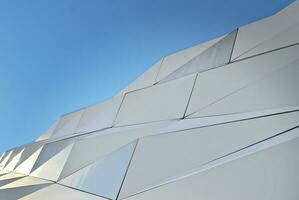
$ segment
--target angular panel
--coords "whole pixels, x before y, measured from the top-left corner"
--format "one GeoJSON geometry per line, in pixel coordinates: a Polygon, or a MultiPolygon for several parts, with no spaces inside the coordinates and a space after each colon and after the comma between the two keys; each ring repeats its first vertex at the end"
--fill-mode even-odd
{"type": "Polygon", "coordinates": [[[277,49],[291,45],[298,44],[299,42],[299,23],[296,23],[296,24],[279,34],[274,36],[274,37],[269,39],[262,43],[258,45],[254,48],[241,56],[237,59],[242,59],[263,53],[269,51],[276,49],[277,49]]]}
{"type": "Polygon", "coordinates": [[[283,107],[294,106],[298,106],[299,102],[299,95],[298,90],[299,78],[298,80],[299,72],[299,60],[286,67],[281,69],[259,81],[246,87],[239,91],[230,95],[218,102],[192,115],[193,117],[197,117],[217,115],[245,112],[278,108],[283,107]]]}
{"type": "Polygon", "coordinates": [[[49,185],[51,185],[47,183],[47,184],[32,185],[20,187],[15,188],[1,189],[0,192],[0,199],[7,200],[17,200],[29,194],[39,190],[49,185]]]}
{"type": "Polygon", "coordinates": [[[299,46],[295,46],[270,53],[269,53],[249,59],[242,61],[230,64],[226,66],[202,73],[199,74],[190,100],[186,114],[187,116],[201,110],[206,107],[243,88],[251,83],[253,83],[263,78],[276,70],[281,68],[299,58],[299,46]]]}
{"type": "Polygon", "coordinates": [[[7,173],[9,174],[5,174],[1,176],[0,177],[0,187],[4,186],[8,184],[18,180],[24,177],[25,177],[25,175],[14,173],[7,173]]]}
{"type": "Polygon", "coordinates": [[[30,174],[32,176],[38,177],[50,180],[57,181],[58,178],[62,170],[70,152],[72,148],[73,144],[73,140],[71,139],[69,140],[64,140],[52,143],[46,144],[44,146],[37,160],[34,165],[30,174]]]}
{"type": "Polygon", "coordinates": [[[83,110],[78,110],[80,111],[73,112],[68,114],[61,117],[56,127],[52,137],[59,137],[63,136],[70,135],[74,134],[76,129],[78,125],[83,112],[83,110]]]}
{"type": "Polygon", "coordinates": [[[9,150],[11,151],[6,151],[1,161],[0,165],[3,169],[9,159],[11,155],[13,152],[13,150],[9,150]]]}
{"type": "Polygon", "coordinates": [[[18,158],[19,153],[23,151],[23,147],[18,147],[13,149],[11,154],[8,159],[5,165],[4,166],[4,170],[11,162],[11,161],[15,162],[13,161],[16,157],[17,160],[16,155],[18,158]]]}
{"type": "Polygon", "coordinates": [[[161,67],[162,61],[163,63],[163,58],[161,59],[140,76],[133,82],[131,84],[121,91],[122,94],[136,90],[150,86],[152,86],[155,82],[155,80],[161,67]]]}
{"type": "Polygon", "coordinates": [[[264,19],[239,28],[237,38],[233,52],[232,59],[235,59],[258,45],[263,42],[271,38],[289,28],[295,25],[299,20],[299,2],[295,0],[295,2],[285,9],[279,13],[270,17],[264,19]]]}
{"type": "Polygon", "coordinates": [[[78,130],[75,132],[80,132],[84,133],[99,130],[105,128],[111,127],[116,117],[117,112],[120,106],[121,102],[123,98],[123,95],[119,95],[102,103],[91,106],[86,108],[83,113],[78,126],[76,130],[78,130]]]}
{"type": "Polygon", "coordinates": [[[13,153],[10,160],[7,165],[6,165],[4,169],[9,171],[13,171],[16,165],[19,161],[23,152],[24,152],[24,148],[19,148],[21,149],[16,149],[13,153]]]}
{"type": "Polygon", "coordinates": [[[248,120],[202,128],[197,128],[150,137],[145,138],[140,140],[137,147],[121,191],[120,198],[124,198],[160,185],[169,180],[173,179],[202,166],[214,160],[261,141],[283,132],[299,125],[299,111],[293,113],[283,114],[279,115],[248,120]]]}
{"type": "Polygon", "coordinates": [[[17,166],[14,171],[20,173],[29,175],[36,161],[42,150],[43,146],[40,146],[39,148],[34,151],[30,151],[34,149],[31,147],[26,147],[24,152],[23,152],[22,156],[20,160],[20,162],[17,166]],[[28,149],[29,148],[31,149],[28,149]],[[27,155],[24,155],[25,154],[27,155]]]}
{"type": "Polygon", "coordinates": [[[297,138],[286,142],[282,143],[264,150],[248,155],[232,161],[194,174],[178,180],[128,198],[125,200],[151,200],[156,199],[187,200],[202,199],[208,200],[223,199],[240,199],[244,200],[261,199],[282,200],[280,199],[297,200],[299,196],[297,187],[299,183],[299,177],[297,172],[299,167],[299,159],[298,155],[299,147],[299,139],[297,138]]]}
{"type": "Polygon", "coordinates": [[[73,189],[69,188],[56,184],[52,184],[52,185],[37,191],[22,198],[19,200],[51,200],[55,199],[56,200],[65,200],[69,199],[74,200],[106,200],[108,199],[103,198],[90,194],[73,189]]]}
{"type": "Polygon", "coordinates": [[[39,137],[38,137],[36,141],[40,141],[48,139],[52,137],[53,135],[53,133],[59,121],[56,121],[46,132],[39,137]]]}
{"type": "Polygon", "coordinates": [[[107,156],[103,159],[92,164],[80,170],[66,178],[61,180],[60,183],[74,188],[101,196],[111,199],[116,199],[131,158],[135,147],[137,142],[132,142],[107,156]]]}
{"type": "Polygon", "coordinates": [[[237,32],[238,31],[234,31],[219,41],[185,64],[169,75],[164,79],[161,81],[163,82],[179,78],[193,73],[200,72],[201,72],[218,67],[225,64],[229,63],[232,51],[236,36],[237,32]]]}
{"type": "Polygon", "coordinates": [[[195,46],[181,51],[175,53],[165,57],[163,61],[162,65],[156,80],[157,82],[163,79],[170,74],[191,60],[216,43],[224,37],[220,37],[215,39],[214,39],[195,46]]]}
{"type": "Polygon", "coordinates": [[[169,82],[129,93],[127,93],[125,97],[116,120],[116,126],[134,124],[157,121],[173,119],[179,118],[183,117],[190,94],[195,80],[195,76],[194,75],[186,77],[180,79],[169,82]]]}
{"type": "Polygon", "coordinates": [[[113,128],[93,133],[92,135],[85,136],[79,137],[80,139],[76,141],[61,173],[59,179],[61,179],[90,164],[117,149],[124,145],[133,141],[140,137],[156,134],[163,128],[169,125],[171,122],[166,121],[154,123],[145,124],[123,127],[113,128]],[[80,159],[78,159],[78,155],[80,155],[80,159]]]}
{"type": "Polygon", "coordinates": [[[14,181],[15,182],[12,182],[8,184],[4,185],[1,188],[0,186],[0,190],[12,188],[16,188],[20,187],[29,186],[45,184],[49,184],[52,182],[48,181],[41,179],[40,179],[33,177],[31,177],[27,176],[29,177],[24,177],[14,181]]]}

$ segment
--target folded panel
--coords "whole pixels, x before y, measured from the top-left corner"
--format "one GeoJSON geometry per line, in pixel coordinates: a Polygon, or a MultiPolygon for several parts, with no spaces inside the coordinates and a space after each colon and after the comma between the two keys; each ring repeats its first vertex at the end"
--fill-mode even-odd
{"type": "Polygon", "coordinates": [[[80,111],[73,112],[68,114],[61,117],[57,125],[56,126],[51,138],[55,137],[59,137],[64,136],[71,135],[75,133],[76,133],[76,129],[82,116],[83,110],[78,110],[80,111]]]}
{"type": "Polygon", "coordinates": [[[106,199],[101,197],[90,194],[73,189],[56,184],[53,184],[49,186],[20,198],[20,200],[54,200],[52,199],[59,200],[64,200],[68,199],[75,200],[106,200],[106,199]]]}
{"type": "Polygon", "coordinates": [[[54,131],[59,121],[56,121],[47,131],[40,136],[38,137],[36,141],[40,141],[52,138],[53,134],[54,131]]]}
{"type": "Polygon", "coordinates": [[[167,126],[172,122],[164,121],[166,122],[161,122],[146,124],[137,125],[125,127],[118,127],[96,132],[91,135],[85,136],[80,137],[75,143],[69,156],[60,175],[59,180],[90,164],[100,159],[124,145],[133,141],[140,137],[157,134],[160,130],[166,126],[167,126]],[[78,159],[78,155],[80,155],[80,159],[78,159]]]}
{"type": "Polygon", "coordinates": [[[27,151],[25,146],[25,150],[22,155],[27,154],[26,156],[22,157],[21,158],[19,163],[14,170],[16,172],[24,174],[29,175],[36,161],[42,150],[43,146],[39,146],[39,148],[35,150],[31,149],[27,149],[27,151]]]}
{"type": "Polygon", "coordinates": [[[82,116],[78,125],[75,132],[79,132],[84,133],[99,130],[105,128],[111,127],[116,116],[116,114],[120,106],[121,102],[123,98],[123,95],[118,95],[102,103],[91,106],[85,109],[84,110],[82,116]]]}
{"type": "Polygon", "coordinates": [[[45,144],[42,150],[31,171],[30,175],[33,176],[42,178],[50,180],[57,181],[60,174],[62,170],[70,152],[72,148],[74,140],[72,139],[67,139],[69,140],[64,140],[47,144],[45,144]]]}
{"type": "Polygon", "coordinates": [[[238,34],[233,52],[232,59],[235,59],[255,47],[261,43],[291,27],[297,22],[299,21],[299,2],[295,1],[291,5],[275,15],[239,28],[238,34]]]}
{"type": "Polygon", "coordinates": [[[20,149],[14,151],[14,152],[11,157],[12,157],[12,158],[5,167],[4,169],[9,171],[13,171],[15,168],[15,167],[19,161],[24,151],[24,148],[20,148],[20,149]]]}
{"type": "Polygon", "coordinates": [[[108,155],[104,158],[90,165],[59,181],[59,183],[84,191],[101,196],[111,199],[116,199],[118,194],[124,177],[134,150],[135,148],[136,142],[133,142],[123,147],[108,155]]]}
{"type": "Polygon", "coordinates": [[[190,175],[175,181],[128,198],[125,200],[153,200],[151,199],[193,200],[195,196],[198,199],[212,200],[219,199],[240,199],[244,200],[261,199],[281,200],[282,199],[294,200],[298,199],[299,195],[297,187],[299,183],[299,177],[297,171],[299,164],[299,160],[297,153],[299,150],[299,139],[297,138],[266,149],[214,167],[207,170],[190,175]]]}
{"type": "Polygon", "coordinates": [[[41,189],[45,187],[50,185],[51,184],[47,183],[46,184],[32,185],[20,187],[15,188],[1,189],[0,192],[0,199],[11,200],[17,200],[25,196],[41,189]]]}
{"type": "Polygon", "coordinates": [[[269,53],[259,56],[238,62],[232,63],[228,65],[212,70],[199,74],[188,106],[186,114],[187,116],[201,110],[206,107],[245,87],[246,86],[259,80],[279,69],[286,67],[290,63],[298,59],[299,55],[299,46],[294,46],[289,48],[269,53]]]}
{"type": "Polygon", "coordinates": [[[175,53],[165,57],[162,63],[161,68],[159,71],[156,81],[160,81],[161,80],[185,64],[192,59],[197,56],[223,38],[224,37],[220,37],[215,39],[214,39],[195,46],[181,51],[175,53]]]}
{"type": "Polygon", "coordinates": [[[0,187],[0,190],[12,188],[16,188],[20,187],[29,186],[45,184],[49,184],[52,182],[41,179],[33,177],[26,176],[28,177],[22,177],[8,184],[4,185],[0,187]]]}
{"type": "Polygon", "coordinates": [[[237,92],[230,95],[218,102],[213,104],[198,112],[191,116],[196,117],[218,115],[236,113],[270,109],[293,106],[298,106],[299,102],[299,95],[298,90],[299,78],[298,80],[299,72],[299,61],[296,61],[281,69],[267,76],[263,79],[252,84],[244,88],[237,92]]]}
{"type": "Polygon", "coordinates": [[[291,46],[289,45],[294,45],[299,43],[299,20],[298,18],[298,22],[284,31],[265,41],[258,45],[254,48],[241,56],[237,59],[242,59],[257,55],[263,53],[281,48],[291,46]]]}
{"type": "Polygon", "coordinates": [[[185,130],[146,138],[140,140],[135,152],[120,194],[120,198],[124,198],[164,184],[165,182],[181,176],[188,172],[198,168],[212,161],[259,142],[293,128],[299,125],[299,112],[290,113],[248,120],[202,128],[193,128],[189,130],[185,130]]]}
{"type": "Polygon", "coordinates": [[[182,77],[193,73],[200,72],[201,72],[218,67],[225,64],[229,63],[233,47],[237,33],[237,31],[234,31],[216,43],[188,62],[170,74],[160,82],[164,82],[182,77]]]}
{"type": "Polygon", "coordinates": [[[161,67],[162,61],[163,63],[163,58],[156,63],[152,66],[145,72],[134,81],[131,84],[121,91],[122,94],[132,91],[147,87],[151,86],[154,84],[157,77],[159,71],[161,67]]]}
{"type": "Polygon", "coordinates": [[[190,76],[186,77],[162,84],[153,86],[148,88],[132,92],[126,94],[115,123],[117,126],[142,123],[149,122],[166,120],[179,118],[183,117],[190,94],[195,80],[195,75],[190,76]]]}

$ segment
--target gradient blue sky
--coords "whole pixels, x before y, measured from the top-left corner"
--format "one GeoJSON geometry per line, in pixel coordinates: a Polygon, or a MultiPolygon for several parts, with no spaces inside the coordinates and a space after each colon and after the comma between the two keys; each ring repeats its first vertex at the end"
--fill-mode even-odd
{"type": "Polygon", "coordinates": [[[0,137],[0,152],[19,145],[33,141],[63,114],[85,106],[99,102],[111,97],[132,81],[162,56],[216,37],[229,32],[237,27],[267,16],[279,10],[293,1],[291,0],[146,0],[28,0],[24,1],[14,0],[0,0],[0,137]]]}

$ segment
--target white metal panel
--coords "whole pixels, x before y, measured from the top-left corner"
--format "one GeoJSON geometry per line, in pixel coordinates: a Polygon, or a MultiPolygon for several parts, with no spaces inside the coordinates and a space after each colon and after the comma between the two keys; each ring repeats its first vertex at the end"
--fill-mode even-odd
{"type": "Polygon", "coordinates": [[[250,24],[239,28],[237,38],[233,52],[232,59],[236,59],[241,55],[255,47],[261,43],[274,36],[278,34],[292,26],[298,21],[299,17],[299,2],[296,1],[288,7],[277,14],[259,21],[250,24]]]}
{"type": "Polygon", "coordinates": [[[89,107],[85,109],[83,113],[79,123],[76,129],[76,132],[79,132],[84,133],[99,130],[105,128],[111,127],[115,118],[123,98],[123,95],[118,95],[102,103],[97,104],[89,107]]]}
{"type": "Polygon", "coordinates": [[[45,144],[39,156],[34,165],[30,174],[32,176],[38,177],[50,180],[57,181],[58,178],[62,170],[70,152],[73,146],[73,139],[68,139],[70,140],[64,140],[47,144],[45,144]]]}
{"type": "Polygon", "coordinates": [[[118,115],[116,119],[116,124],[117,126],[149,122],[166,120],[179,118],[183,117],[191,92],[195,79],[195,75],[190,75],[192,76],[185,77],[162,84],[153,86],[148,88],[132,92],[126,94],[118,115]]]}
{"type": "Polygon", "coordinates": [[[223,36],[218,38],[217,38],[200,44],[190,48],[179,51],[164,58],[162,65],[157,78],[156,81],[160,81],[161,80],[173,72],[177,69],[182,66],[195,57],[200,54],[205,50],[223,38],[223,36]]]}
{"type": "Polygon", "coordinates": [[[78,110],[80,111],[73,112],[68,114],[61,117],[52,135],[54,135],[51,137],[59,137],[63,136],[70,135],[74,134],[80,120],[83,112],[83,110],[78,110]]]}
{"type": "MultiPolygon", "coordinates": [[[[17,166],[14,171],[17,172],[24,174],[29,175],[35,163],[38,158],[38,157],[41,152],[43,147],[41,145],[36,151],[32,151],[30,156],[29,156],[25,158],[20,158],[23,160],[17,166]]],[[[27,154],[28,152],[28,151],[26,152],[27,154]]],[[[26,149],[24,150],[26,151],[26,149]]]]}
{"type": "Polygon", "coordinates": [[[230,64],[226,66],[202,73],[199,74],[190,100],[186,114],[187,116],[201,110],[209,105],[211,105],[229,95],[252,83],[257,81],[276,70],[280,68],[284,67],[288,64],[299,58],[299,46],[295,46],[289,48],[269,53],[259,56],[238,62],[230,64]]]}
{"type": "MultiPolygon", "coordinates": [[[[242,59],[256,55],[269,51],[292,45],[297,44],[299,43],[299,23],[293,24],[293,26],[269,39],[256,46],[256,47],[239,57],[238,59],[242,59]]],[[[299,22],[299,18],[298,21],[299,22]]]]}
{"type": "Polygon", "coordinates": [[[18,148],[14,148],[12,151],[12,153],[9,157],[5,165],[4,164],[4,169],[11,171],[14,169],[7,169],[7,166],[12,162],[14,166],[17,160],[17,158],[18,160],[20,156],[19,153],[23,151],[23,148],[21,147],[16,147],[18,148]]]}
{"type": "Polygon", "coordinates": [[[73,144],[69,144],[71,145],[66,146],[63,150],[57,153],[51,158],[30,173],[30,176],[33,176],[49,180],[56,181],[57,181],[60,174],[66,161],[69,154],[72,148],[73,144]]]}
{"type": "Polygon", "coordinates": [[[133,82],[131,84],[121,91],[122,94],[132,91],[151,86],[154,84],[157,77],[159,71],[161,67],[162,61],[163,63],[163,58],[153,65],[145,72],[140,76],[133,82]]]}
{"type": "Polygon", "coordinates": [[[299,60],[286,67],[281,69],[259,81],[231,95],[193,115],[195,117],[209,116],[234,113],[245,112],[278,108],[283,107],[294,106],[298,106],[299,102],[299,95],[298,90],[299,78],[298,80],[299,72],[299,60]]]}
{"type": "Polygon", "coordinates": [[[299,139],[297,138],[249,155],[240,158],[232,161],[209,169],[178,180],[128,198],[126,200],[146,200],[159,199],[186,200],[203,199],[207,200],[224,199],[240,199],[244,200],[261,199],[282,200],[280,199],[297,200],[299,197],[299,193],[297,187],[299,183],[298,169],[299,165],[298,150],[299,152],[299,139]]]}
{"type": "Polygon", "coordinates": [[[164,82],[179,78],[193,73],[200,72],[201,72],[218,67],[225,64],[229,63],[237,31],[234,31],[216,43],[188,62],[173,72],[160,82],[164,82]]]}
{"type": "Polygon", "coordinates": [[[52,183],[52,182],[37,178],[33,177],[26,176],[28,177],[24,177],[19,179],[15,181],[0,187],[0,190],[12,188],[24,187],[25,186],[30,186],[43,184],[47,184],[52,183]]]}
{"type": "Polygon", "coordinates": [[[29,194],[39,190],[51,184],[47,183],[43,183],[45,184],[32,185],[20,187],[13,188],[3,189],[0,190],[0,199],[7,200],[17,200],[29,194]]]}
{"type": "Polygon", "coordinates": [[[59,121],[56,121],[46,132],[39,137],[38,138],[36,141],[40,141],[48,139],[52,137],[53,135],[53,133],[59,121]]]}
{"type": "Polygon", "coordinates": [[[124,177],[133,153],[137,142],[133,142],[129,144],[108,155],[104,158],[78,171],[66,178],[59,181],[59,183],[91,193],[111,199],[116,199],[118,194],[124,177]]]}
{"type": "Polygon", "coordinates": [[[146,138],[140,140],[137,147],[119,197],[124,198],[156,186],[161,184],[165,181],[197,168],[214,160],[246,147],[285,131],[295,127],[299,125],[299,112],[290,113],[231,123],[202,128],[193,129],[165,134],[146,138]]]}
{"type": "Polygon", "coordinates": [[[107,199],[90,194],[73,189],[69,188],[57,184],[53,184],[49,186],[30,194],[22,198],[19,199],[22,200],[54,200],[52,199],[59,200],[69,200],[67,199],[74,200],[107,200],[107,199]]]}
{"type": "Polygon", "coordinates": [[[90,164],[124,145],[133,141],[140,137],[157,134],[161,129],[173,122],[165,121],[164,122],[160,122],[123,127],[118,127],[109,129],[102,131],[96,132],[91,135],[79,137],[81,138],[77,141],[76,141],[60,175],[59,180],[90,164]],[[81,157],[78,160],[78,155],[81,157]]]}
{"type": "Polygon", "coordinates": [[[13,157],[5,167],[4,169],[9,171],[13,171],[15,168],[15,167],[20,160],[21,157],[24,151],[24,148],[21,148],[20,151],[19,151],[15,154],[11,157],[13,157]]]}

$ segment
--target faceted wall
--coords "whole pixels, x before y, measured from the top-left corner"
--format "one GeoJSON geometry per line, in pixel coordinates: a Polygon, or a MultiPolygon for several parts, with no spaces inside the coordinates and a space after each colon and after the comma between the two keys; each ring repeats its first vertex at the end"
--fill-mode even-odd
{"type": "Polygon", "coordinates": [[[20,200],[63,200],[67,199],[78,200],[160,200],[192,200],[196,199],[209,200],[223,199],[250,200],[299,200],[299,156],[299,0],[295,2],[275,15],[239,28],[223,36],[162,58],[135,81],[110,100],[69,113],[63,116],[34,142],[5,151],[0,160],[0,200],[20,200]]]}

